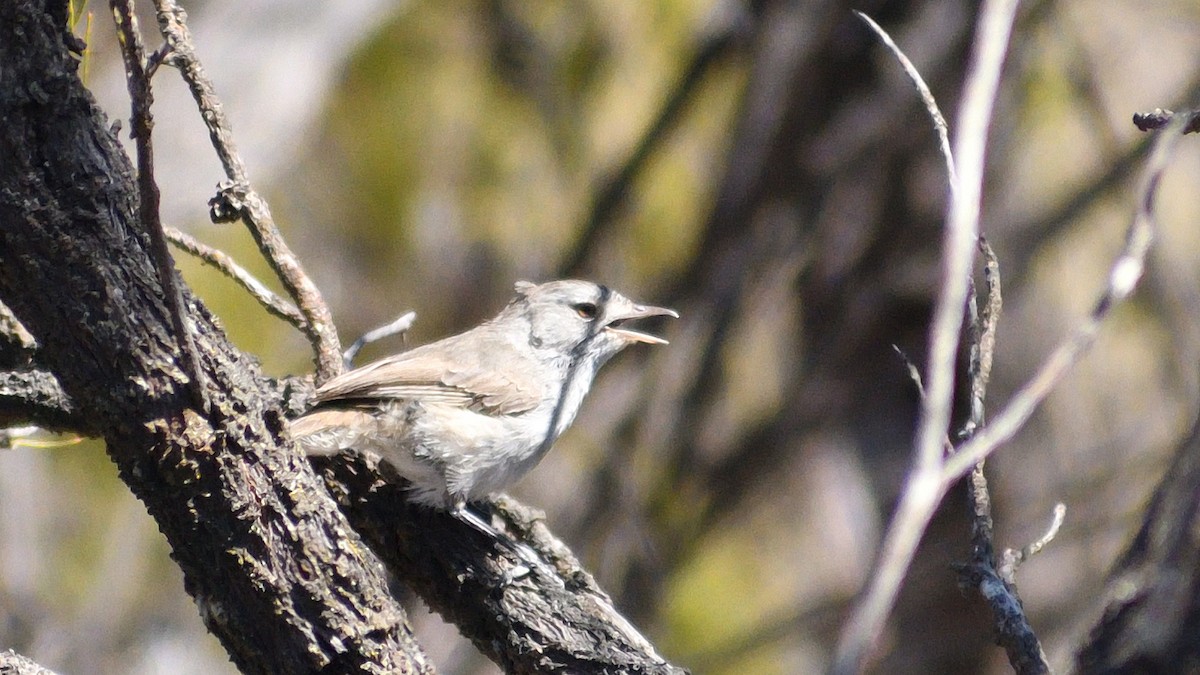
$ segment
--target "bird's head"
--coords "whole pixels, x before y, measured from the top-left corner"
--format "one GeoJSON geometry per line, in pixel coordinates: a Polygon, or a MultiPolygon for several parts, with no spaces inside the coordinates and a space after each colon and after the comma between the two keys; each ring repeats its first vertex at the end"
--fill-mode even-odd
{"type": "Polygon", "coordinates": [[[538,284],[522,281],[516,284],[516,296],[505,311],[514,310],[525,314],[531,328],[530,339],[532,346],[540,349],[549,348],[578,356],[591,355],[602,363],[625,347],[636,342],[652,344],[667,344],[665,339],[629,328],[626,323],[647,317],[662,316],[679,317],[672,309],[638,304],[605,286],[586,281],[562,280],[538,284]]]}

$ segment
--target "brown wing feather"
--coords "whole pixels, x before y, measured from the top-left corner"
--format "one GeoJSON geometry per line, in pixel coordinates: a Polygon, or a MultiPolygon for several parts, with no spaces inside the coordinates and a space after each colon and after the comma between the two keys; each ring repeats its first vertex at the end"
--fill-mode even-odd
{"type": "Polygon", "coordinates": [[[484,331],[477,329],[470,333],[452,337],[377,361],[334,378],[317,391],[314,402],[319,403],[358,398],[415,398],[426,402],[477,408],[484,412],[497,415],[522,413],[536,407],[543,395],[538,382],[530,374],[537,371],[506,341],[493,339],[484,331]],[[473,339],[464,339],[473,334],[473,339]]]}

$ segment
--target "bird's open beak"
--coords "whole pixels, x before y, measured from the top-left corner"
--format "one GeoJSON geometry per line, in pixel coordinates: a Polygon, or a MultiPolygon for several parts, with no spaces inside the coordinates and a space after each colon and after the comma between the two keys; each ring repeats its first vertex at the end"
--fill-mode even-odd
{"type": "Polygon", "coordinates": [[[627,328],[623,324],[628,321],[655,316],[667,316],[678,319],[678,313],[671,309],[659,307],[638,305],[632,305],[630,309],[615,317],[605,326],[604,330],[630,342],[639,342],[651,344],[668,344],[667,340],[657,336],[627,328]]]}

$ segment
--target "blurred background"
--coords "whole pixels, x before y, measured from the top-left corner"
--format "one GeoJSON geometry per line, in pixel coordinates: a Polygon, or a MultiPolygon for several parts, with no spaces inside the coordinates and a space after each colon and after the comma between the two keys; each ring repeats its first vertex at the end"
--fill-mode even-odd
{"type": "MultiPolygon", "coordinates": [[[[887,28],[923,73],[952,121],[978,4],[968,0],[691,1],[337,0],[322,3],[210,0],[187,3],[197,49],[225,105],[251,176],[334,311],[344,343],[411,308],[419,314],[408,345],[434,340],[495,314],[517,281],[576,276],[602,281],[639,300],[677,308],[683,318],[664,326],[670,347],[629,350],[603,371],[576,424],[513,494],[536,507],[668,658],[699,673],[805,673],[824,668],[848,605],[864,580],[910,459],[917,398],[893,344],[921,365],[937,271],[946,182],[929,121],[897,64],[849,11],[861,9],[887,28]]],[[[1037,0],[1022,3],[992,131],[983,226],[999,257],[1006,292],[988,408],[995,412],[1095,302],[1129,223],[1147,140],[1129,121],[1136,110],[1196,107],[1200,91],[1200,6],[1190,0],[1037,0]]],[[[1068,507],[1062,532],[1017,578],[1025,607],[1054,665],[1063,668],[1095,616],[1094,598],[1198,404],[1200,147],[1189,137],[1172,163],[1158,201],[1162,232],[1143,285],[1021,434],[989,462],[999,546],[1023,546],[1040,536],[1059,500],[1068,507]]],[[[233,673],[217,640],[206,634],[155,524],[119,481],[99,442],[61,447],[20,447],[0,455],[0,642],[65,673],[233,673]]],[[[954,492],[927,534],[883,642],[878,672],[1009,673],[980,601],[959,589],[951,566],[969,555],[963,494],[954,492]]],[[[165,220],[232,254],[265,281],[274,281],[241,226],[208,224],[206,202],[223,176],[193,103],[175,72],[156,75],[155,138],[165,220]]],[[[312,371],[307,343],[227,280],[178,253],[177,264],[238,345],[278,376],[312,371]]],[[[128,101],[106,6],[94,3],[86,81],[112,119],[128,118],[128,101]]],[[[411,609],[418,635],[444,673],[494,673],[498,670],[417,601],[411,609]]],[[[362,362],[402,348],[398,337],[364,352],[362,362]]],[[[141,22],[154,47],[153,15],[141,22]]]]}

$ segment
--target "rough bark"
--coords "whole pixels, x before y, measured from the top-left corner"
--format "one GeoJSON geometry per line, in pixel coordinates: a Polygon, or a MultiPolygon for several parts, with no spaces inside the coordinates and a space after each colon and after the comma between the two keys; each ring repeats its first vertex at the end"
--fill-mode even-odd
{"type": "MultiPolygon", "coordinates": [[[[207,627],[220,639],[239,668],[248,673],[336,671],[429,672],[428,666],[405,624],[404,613],[388,591],[382,567],[354,534],[306,462],[281,442],[283,422],[279,399],[254,363],[233,348],[206,309],[185,290],[184,306],[208,384],[208,410],[193,410],[177,360],[177,343],[149,253],[150,239],[139,219],[131,168],[105,118],[76,77],[78,42],[66,29],[65,3],[13,2],[0,5],[0,213],[0,298],[38,342],[31,363],[54,379],[68,403],[41,405],[38,400],[4,397],[4,415],[103,438],[123,480],[145,504],[169,542],[207,627]]],[[[26,381],[56,398],[56,388],[26,373],[26,381]]]]}
{"type": "MultiPolygon", "coordinates": [[[[251,358],[235,350],[204,306],[181,284],[185,316],[204,376],[206,409],[195,409],[150,249],[150,238],[139,218],[132,168],[103,116],[75,75],[78,41],[66,29],[65,7],[32,1],[0,4],[0,217],[0,300],[16,319],[0,326],[0,423],[34,423],[104,438],[122,477],[159,523],[205,622],[243,672],[432,672],[386,583],[383,566],[350,525],[310,466],[284,439],[285,414],[294,413],[290,384],[270,382],[251,358]]],[[[532,543],[555,554],[559,575],[530,575],[507,583],[497,566],[502,559],[493,542],[473,536],[446,515],[407,507],[395,485],[380,485],[374,471],[334,475],[361,465],[339,461],[330,477],[353,519],[388,565],[493,658],[512,672],[676,672],[621,618],[561,544],[539,527],[532,543]]]]}
{"type": "Polygon", "coordinates": [[[355,528],[380,555],[388,567],[508,673],[651,673],[667,675],[687,672],[662,660],[647,641],[612,607],[611,601],[562,542],[556,539],[540,521],[540,516],[508,499],[475,507],[492,508],[516,535],[554,565],[512,578],[517,561],[512,552],[443,512],[411,505],[404,498],[405,483],[384,465],[341,457],[330,460],[318,459],[328,483],[355,528]]]}

